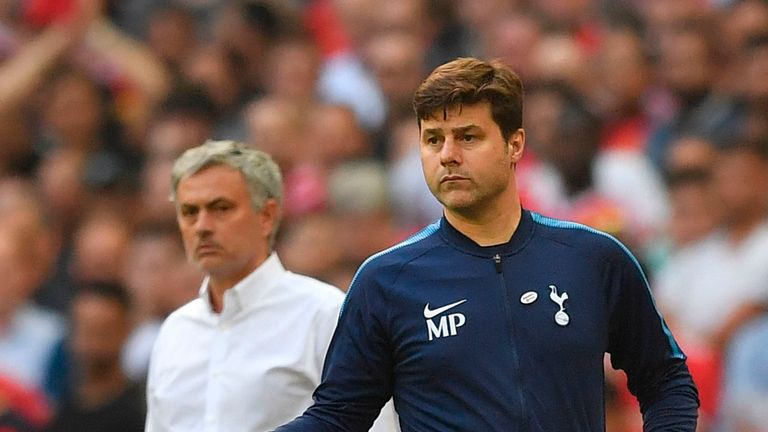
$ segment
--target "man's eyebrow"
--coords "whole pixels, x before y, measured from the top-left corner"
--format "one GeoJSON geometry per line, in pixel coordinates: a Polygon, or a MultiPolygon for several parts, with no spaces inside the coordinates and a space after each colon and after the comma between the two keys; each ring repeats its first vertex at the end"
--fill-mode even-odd
{"type": "Polygon", "coordinates": [[[481,129],[479,126],[474,124],[469,125],[453,128],[451,130],[453,134],[463,134],[469,131],[473,130],[477,130],[481,129]]]}
{"type": "Polygon", "coordinates": [[[233,201],[225,197],[217,197],[211,200],[201,203],[197,203],[183,202],[179,203],[179,207],[195,208],[202,207],[208,208],[222,203],[229,203],[233,201]]]}
{"type": "Polygon", "coordinates": [[[177,210],[180,211],[186,212],[190,212],[194,211],[195,212],[199,211],[199,206],[194,204],[186,203],[178,203],[177,210]]]}
{"type": "Polygon", "coordinates": [[[443,133],[443,129],[441,128],[425,128],[427,129],[423,129],[423,134],[441,134],[443,133]]]}
{"type": "MultiPolygon", "coordinates": [[[[464,134],[470,131],[475,130],[481,130],[482,128],[475,124],[469,124],[469,125],[452,128],[451,132],[456,135],[464,134]]],[[[423,135],[440,135],[444,133],[443,128],[427,128],[422,131],[423,135]]]]}
{"type": "Polygon", "coordinates": [[[229,199],[225,197],[217,197],[212,200],[205,203],[204,204],[205,207],[212,207],[221,204],[228,204],[233,202],[229,199]]]}

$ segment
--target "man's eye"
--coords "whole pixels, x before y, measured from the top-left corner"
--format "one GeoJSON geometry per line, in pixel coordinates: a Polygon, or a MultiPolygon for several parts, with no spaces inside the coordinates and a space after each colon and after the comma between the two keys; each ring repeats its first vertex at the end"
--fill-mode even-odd
{"type": "Polygon", "coordinates": [[[439,140],[437,137],[434,136],[430,136],[432,137],[428,137],[426,141],[429,144],[436,144],[440,141],[439,140]]]}
{"type": "Polygon", "coordinates": [[[196,210],[198,209],[190,208],[183,208],[180,210],[180,214],[184,217],[188,217],[196,215],[198,211],[196,210]]]}
{"type": "Polygon", "coordinates": [[[225,212],[231,209],[231,206],[227,205],[217,205],[213,207],[212,210],[216,212],[225,212]]]}
{"type": "Polygon", "coordinates": [[[475,140],[475,136],[473,135],[464,135],[462,138],[464,142],[471,142],[475,140]]]}

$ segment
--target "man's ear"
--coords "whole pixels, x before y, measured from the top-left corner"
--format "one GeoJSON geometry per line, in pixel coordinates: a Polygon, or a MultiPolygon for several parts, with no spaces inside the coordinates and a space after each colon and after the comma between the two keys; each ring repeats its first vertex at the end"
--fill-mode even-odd
{"type": "Polygon", "coordinates": [[[262,222],[262,234],[269,237],[277,225],[280,217],[280,206],[277,200],[273,198],[267,198],[259,212],[262,222]]]}
{"type": "Polygon", "coordinates": [[[523,128],[520,128],[512,133],[508,141],[508,147],[510,160],[513,166],[522,158],[525,145],[525,132],[523,128]]]}

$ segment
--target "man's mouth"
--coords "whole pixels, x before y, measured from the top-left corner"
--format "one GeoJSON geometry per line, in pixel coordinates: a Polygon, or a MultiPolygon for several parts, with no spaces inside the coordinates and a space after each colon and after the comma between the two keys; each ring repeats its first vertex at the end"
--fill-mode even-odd
{"type": "Polygon", "coordinates": [[[213,243],[202,243],[197,246],[195,250],[197,255],[199,256],[208,254],[213,253],[219,250],[219,246],[213,243]]]}
{"type": "Polygon", "coordinates": [[[454,174],[450,174],[448,175],[444,175],[440,180],[441,183],[450,182],[455,181],[468,180],[468,178],[464,176],[454,174]]]}

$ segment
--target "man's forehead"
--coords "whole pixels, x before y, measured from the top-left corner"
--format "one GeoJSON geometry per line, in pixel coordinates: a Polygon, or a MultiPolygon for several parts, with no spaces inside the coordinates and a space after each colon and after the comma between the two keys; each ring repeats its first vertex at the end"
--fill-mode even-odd
{"type": "Polygon", "coordinates": [[[245,177],[241,171],[235,168],[225,164],[210,164],[204,166],[199,169],[184,176],[179,181],[179,188],[183,185],[196,189],[202,188],[213,183],[220,184],[225,183],[229,188],[241,182],[245,183],[245,177]]]}
{"type": "Polygon", "coordinates": [[[435,120],[443,120],[449,117],[456,116],[460,116],[469,113],[473,114],[480,113],[486,113],[490,115],[491,112],[490,105],[486,100],[474,103],[457,103],[444,106],[436,109],[427,115],[424,120],[432,119],[435,120]]]}
{"type": "Polygon", "coordinates": [[[457,104],[448,106],[434,111],[424,118],[419,120],[419,124],[422,130],[434,128],[441,128],[448,123],[452,123],[449,127],[458,127],[474,125],[476,127],[480,127],[479,125],[485,122],[481,120],[493,121],[488,103],[477,103],[475,104],[457,104]]]}
{"type": "Polygon", "coordinates": [[[202,205],[219,200],[235,201],[248,198],[248,189],[243,175],[237,170],[230,167],[226,167],[218,171],[204,169],[181,179],[177,188],[176,199],[178,203],[193,203],[197,205],[202,205]]]}

